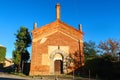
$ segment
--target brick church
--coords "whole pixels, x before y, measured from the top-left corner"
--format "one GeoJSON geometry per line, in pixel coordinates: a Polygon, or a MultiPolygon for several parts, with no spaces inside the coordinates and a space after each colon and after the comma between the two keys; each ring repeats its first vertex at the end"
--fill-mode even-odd
{"type": "Polygon", "coordinates": [[[84,65],[84,60],[83,43],[83,38],[82,25],[79,25],[79,29],[78,30],[69,25],[65,23],[60,20],[60,4],[57,4],[56,7],[56,20],[53,22],[45,25],[39,28],[37,28],[37,24],[35,22],[34,26],[34,30],[32,32],[32,55],[31,60],[30,71],[29,75],[47,75],[62,74],[66,74],[72,72],[79,67],[84,65]]]}

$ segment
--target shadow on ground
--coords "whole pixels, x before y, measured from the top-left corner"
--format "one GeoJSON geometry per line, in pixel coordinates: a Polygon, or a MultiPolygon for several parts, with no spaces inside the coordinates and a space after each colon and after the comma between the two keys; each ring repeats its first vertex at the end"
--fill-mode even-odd
{"type": "Polygon", "coordinates": [[[22,79],[10,78],[0,77],[0,80],[24,80],[26,79],[22,79]]]}

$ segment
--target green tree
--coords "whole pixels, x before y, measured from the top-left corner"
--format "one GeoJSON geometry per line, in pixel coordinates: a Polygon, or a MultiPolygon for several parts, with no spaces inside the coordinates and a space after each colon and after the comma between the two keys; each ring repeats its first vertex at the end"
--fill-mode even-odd
{"type": "Polygon", "coordinates": [[[20,26],[20,30],[16,31],[18,32],[16,34],[15,32],[16,40],[14,44],[15,44],[15,50],[13,52],[13,61],[16,65],[17,67],[17,71],[20,72],[25,61],[26,63],[28,61],[30,56],[29,57],[29,52],[27,50],[27,46],[28,48],[31,44],[31,37],[30,33],[27,28],[22,26],[21,28],[20,26]]]}
{"type": "Polygon", "coordinates": [[[96,46],[95,42],[91,41],[87,42],[84,42],[84,48],[85,60],[91,59],[97,56],[97,53],[96,46]]]}
{"type": "Polygon", "coordinates": [[[5,59],[6,52],[6,48],[2,46],[0,46],[0,63],[4,63],[5,59]]]}

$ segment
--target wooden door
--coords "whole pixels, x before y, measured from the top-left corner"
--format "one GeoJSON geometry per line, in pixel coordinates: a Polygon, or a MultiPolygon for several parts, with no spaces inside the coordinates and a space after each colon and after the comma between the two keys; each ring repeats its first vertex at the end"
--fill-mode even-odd
{"type": "Polygon", "coordinates": [[[60,60],[55,60],[54,64],[54,68],[55,74],[61,74],[63,71],[63,62],[60,60]]]}

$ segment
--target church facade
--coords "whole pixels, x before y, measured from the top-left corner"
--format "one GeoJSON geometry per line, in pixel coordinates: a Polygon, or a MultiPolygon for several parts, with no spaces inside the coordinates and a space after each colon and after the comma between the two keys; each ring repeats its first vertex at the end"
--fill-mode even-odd
{"type": "Polygon", "coordinates": [[[83,37],[84,33],[82,31],[82,26],[80,25],[78,30],[69,25],[65,23],[60,20],[60,4],[57,4],[56,7],[56,19],[55,21],[51,23],[46,25],[39,28],[37,28],[37,24],[35,22],[34,26],[34,30],[32,32],[33,39],[32,40],[32,54],[30,67],[30,71],[29,75],[49,75],[62,74],[66,74],[71,72],[80,67],[84,65],[84,60],[83,43],[83,37]]]}

